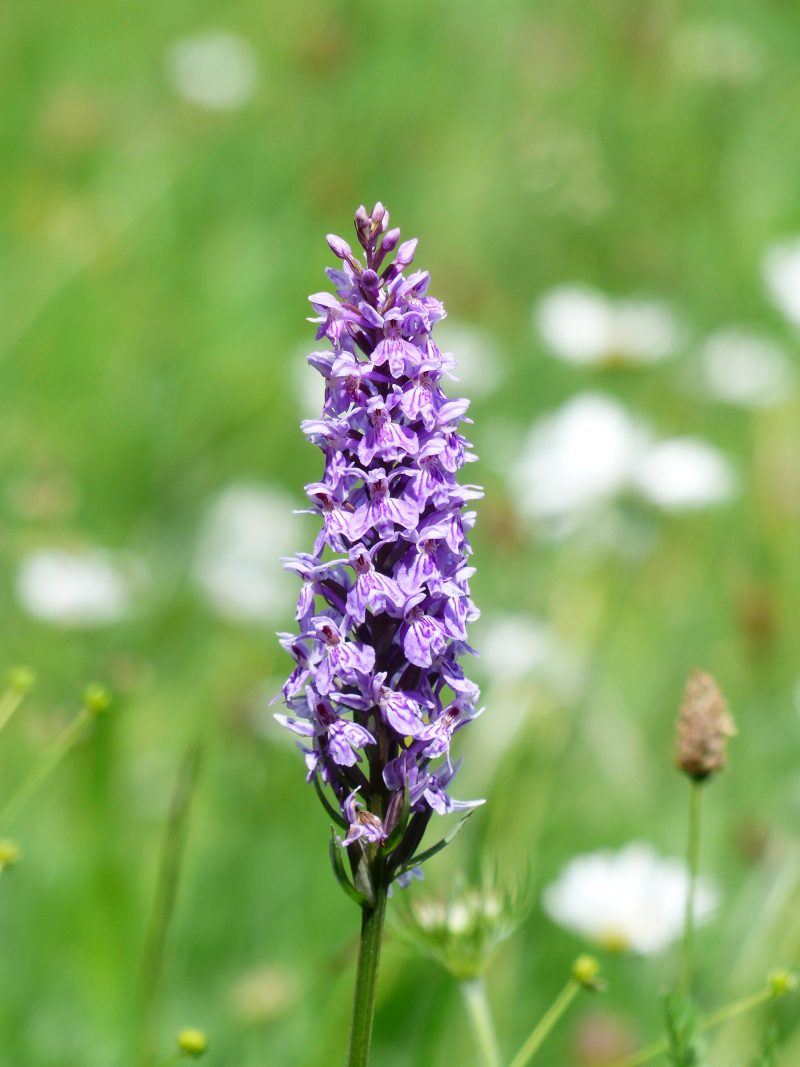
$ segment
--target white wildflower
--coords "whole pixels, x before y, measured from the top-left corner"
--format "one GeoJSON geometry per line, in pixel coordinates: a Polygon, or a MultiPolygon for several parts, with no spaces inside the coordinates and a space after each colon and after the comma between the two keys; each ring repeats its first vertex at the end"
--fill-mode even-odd
{"type": "Polygon", "coordinates": [[[784,350],[773,341],[741,328],[733,327],[718,331],[708,338],[700,353],[701,372],[706,392],[713,398],[724,403],[747,408],[765,408],[779,404],[787,399],[794,385],[793,368],[784,350]]]}
{"type": "Polygon", "coordinates": [[[676,318],[666,305],[659,301],[636,299],[615,300],[592,288],[576,285],[564,285],[551,290],[542,297],[534,308],[534,323],[545,344],[552,354],[565,361],[582,365],[611,363],[649,364],[670,356],[680,346],[680,331],[676,318]]]}
{"type": "Polygon", "coordinates": [[[211,504],[201,529],[193,567],[194,578],[212,607],[223,617],[238,621],[274,622],[282,617],[297,585],[279,564],[279,556],[290,554],[296,548],[297,532],[292,499],[281,490],[267,485],[235,484],[222,491],[211,504]]]}
{"type": "Polygon", "coordinates": [[[167,74],[176,91],[189,102],[203,108],[219,111],[231,111],[243,106],[254,94],[258,80],[257,60],[253,48],[245,39],[233,33],[209,31],[195,34],[180,40],[170,47],[166,55],[167,74]]]}
{"type": "Polygon", "coordinates": [[[724,454],[703,440],[687,437],[679,437],[658,442],[642,458],[636,468],[633,478],[634,487],[650,502],[667,511],[688,511],[721,504],[732,498],[736,489],[736,478],[729,462],[724,454]]]}
{"type": "MultiPolygon", "coordinates": [[[[577,856],[569,862],[556,881],[545,889],[543,896],[544,909],[554,921],[605,947],[645,954],[657,953],[678,938],[682,933],[689,879],[686,865],[680,860],[660,857],[648,843],[634,842],[617,852],[603,851],[577,856]]],[[[706,879],[699,879],[695,899],[695,916],[697,923],[708,919],[718,904],[718,892],[706,879]]]]}
{"type": "Polygon", "coordinates": [[[778,309],[795,325],[800,326],[800,235],[777,243],[768,249],[762,261],[762,274],[769,294],[778,309]]]}
{"type": "Polygon", "coordinates": [[[585,393],[574,397],[558,411],[536,422],[523,443],[510,475],[516,499],[521,512],[532,519],[560,519],[584,512],[608,502],[627,485],[636,462],[648,440],[648,431],[631,416],[619,402],[601,394],[585,393]]]}
{"type": "Polygon", "coordinates": [[[89,627],[106,625],[126,618],[132,612],[134,595],[144,576],[144,568],[140,562],[129,556],[116,554],[96,547],[84,546],[73,550],[51,547],[34,550],[21,561],[16,580],[16,594],[22,608],[30,615],[45,622],[66,627],[89,627]]]}

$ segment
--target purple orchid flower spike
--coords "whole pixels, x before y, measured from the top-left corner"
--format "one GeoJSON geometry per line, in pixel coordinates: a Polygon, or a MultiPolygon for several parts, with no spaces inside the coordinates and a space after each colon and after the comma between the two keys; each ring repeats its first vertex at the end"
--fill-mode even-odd
{"type": "Polygon", "coordinates": [[[371,213],[360,207],[355,218],[356,246],[333,234],[326,239],[338,263],[326,271],[336,292],[317,292],[310,298],[319,346],[307,360],[326,382],[321,417],[304,421],[303,432],[325,457],[321,479],[306,486],[308,509],[322,524],[312,550],[283,561],[302,581],[296,616],[298,633],[280,635],[281,644],[296,663],[282,692],[289,714],[275,717],[299,738],[309,778],[344,836],[333,844],[334,866],[342,884],[368,910],[378,908],[394,879],[403,883],[436,848],[419,851],[432,816],[470,811],[482,801],[455,801],[448,792],[459,766],[450,756],[452,737],[478,714],[478,688],[466,678],[461,660],[473,652],[467,642],[467,625],[479,615],[470,597],[470,548],[467,537],[475,516],[467,507],[482,491],[456,480],[463,465],[475,459],[464,433],[469,401],[446,396],[441,383],[449,379],[453,358],[440,352],[431,331],[445,313],[441,303],[428,294],[429,274],[411,268],[417,241],[400,242],[400,230],[388,228],[388,211],[379,203],[371,213]]]}

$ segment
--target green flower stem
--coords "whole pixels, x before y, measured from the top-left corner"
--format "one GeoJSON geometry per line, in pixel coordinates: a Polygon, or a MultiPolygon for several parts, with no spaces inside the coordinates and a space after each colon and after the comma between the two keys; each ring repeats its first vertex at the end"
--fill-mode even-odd
{"type": "Polygon", "coordinates": [[[346,1067],[368,1067],[375,1008],[377,982],[388,889],[379,878],[375,878],[375,897],[373,905],[362,905],[362,924],[355,985],[349,1051],[346,1067]]]}
{"type": "Polygon", "coordinates": [[[681,963],[681,972],[680,989],[685,996],[689,996],[691,992],[693,967],[693,951],[695,916],[695,901],[699,862],[702,799],[703,783],[698,781],[692,781],[690,789],[690,802],[687,859],[689,874],[689,884],[687,893],[681,963]]]}
{"type": "Polygon", "coordinates": [[[564,988],[551,1006],[534,1029],[513,1060],[510,1067],[525,1067],[534,1057],[546,1039],[568,1009],[582,988],[581,984],[572,978],[564,988]]]}
{"type": "Polygon", "coordinates": [[[4,728],[10,720],[22,702],[26,694],[26,690],[11,685],[4,693],[0,700],[0,731],[4,728]]]}
{"type": "Polygon", "coordinates": [[[484,1067],[501,1067],[501,1058],[485,985],[481,976],[476,978],[464,980],[459,983],[474,1039],[484,1067]]]}
{"type": "MultiPolygon", "coordinates": [[[[700,1029],[704,1031],[715,1028],[725,1022],[729,1021],[758,1007],[775,997],[775,993],[770,987],[750,996],[734,1002],[713,1012],[700,1022],[700,1029]]],[[[614,1063],[611,1067],[638,1067],[667,1052],[669,1047],[667,1041],[661,1040],[652,1044],[625,1058],[614,1063]]]]}
{"type": "Polygon", "coordinates": [[[4,830],[13,822],[38,788],[55,769],[70,750],[83,736],[97,716],[97,711],[85,705],[47,751],[39,763],[0,812],[0,828],[4,830]]]}

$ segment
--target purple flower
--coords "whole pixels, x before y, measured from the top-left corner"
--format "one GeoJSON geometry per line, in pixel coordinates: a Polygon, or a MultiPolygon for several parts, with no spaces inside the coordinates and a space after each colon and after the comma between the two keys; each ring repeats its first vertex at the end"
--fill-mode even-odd
{"type": "Polygon", "coordinates": [[[349,849],[354,874],[362,856],[386,880],[406,880],[431,815],[471,809],[481,801],[455,801],[448,792],[459,765],[449,758],[452,736],[478,714],[478,688],[466,678],[460,659],[473,652],[467,642],[467,625],[479,615],[470,597],[469,533],[476,516],[466,508],[482,491],[456,480],[463,465],[476,459],[461,429],[467,420],[468,400],[447,398],[441,384],[453,364],[438,348],[431,332],[445,312],[440,302],[428,295],[429,274],[418,270],[406,273],[414,257],[417,241],[399,242],[399,229],[388,230],[388,211],[379,203],[370,215],[360,207],[354,221],[363,259],[340,236],[328,235],[328,244],[340,263],[326,271],[336,293],[316,293],[310,298],[317,339],[331,346],[311,353],[307,362],[325,378],[325,398],[320,418],[304,421],[302,431],[324,454],[323,478],[306,486],[310,512],[322,520],[312,551],[283,561],[302,581],[297,610],[298,633],[278,635],[296,665],[281,692],[291,714],[275,716],[310,747],[302,747],[310,781],[315,779],[327,807],[348,830],[342,844],[349,849]]]}

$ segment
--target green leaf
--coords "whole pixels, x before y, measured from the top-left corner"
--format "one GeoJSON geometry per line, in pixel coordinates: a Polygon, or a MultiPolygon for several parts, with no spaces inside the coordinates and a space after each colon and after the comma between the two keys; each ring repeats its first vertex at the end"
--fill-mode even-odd
{"type": "Polygon", "coordinates": [[[444,849],[455,837],[460,831],[475,809],[472,809],[458,821],[452,829],[436,844],[419,854],[413,857],[406,863],[400,866],[394,875],[396,877],[404,873],[425,862],[444,849]]]}
{"type": "Polygon", "coordinates": [[[342,829],[346,829],[348,825],[341,812],[334,808],[326,796],[316,773],[312,779],[315,790],[322,804],[330,818],[342,829]]]}
{"type": "Polygon", "coordinates": [[[692,1001],[678,992],[670,992],[665,999],[665,1009],[667,1036],[670,1062],[675,1067],[707,1067],[704,1044],[701,1035],[699,1015],[692,1001]]]}
{"type": "Polygon", "coordinates": [[[351,882],[348,878],[334,828],[332,826],[329,848],[332,867],[337,881],[347,895],[360,906],[369,904],[369,899],[362,894],[351,882]]]}

